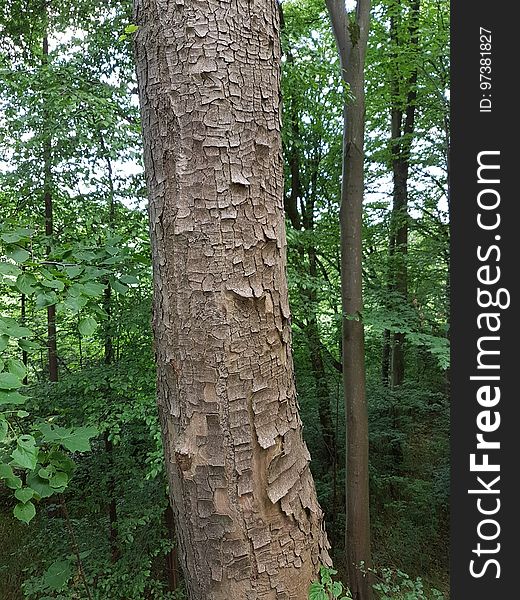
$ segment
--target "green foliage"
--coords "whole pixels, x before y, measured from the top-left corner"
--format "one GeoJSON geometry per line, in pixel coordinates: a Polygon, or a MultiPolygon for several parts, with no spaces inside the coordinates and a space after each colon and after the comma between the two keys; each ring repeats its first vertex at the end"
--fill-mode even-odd
{"type": "MultiPolygon", "coordinates": [[[[58,1],[44,14],[40,3],[30,0],[24,4],[9,2],[0,8],[0,131],[3,166],[0,172],[0,539],[0,597],[36,600],[85,598],[85,582],[95,600],[161,600],[184,597],[181,589],[172,591],[165,577],[165,560],[174,543],[165,523],[166,500],[162,443],[155,402],[155,376],[150,326],[151,272],[141,159],[140,130],[131,40],[137,32],[128,3],[58,1]],[[47,309],[55,306],[60,381],[47,382],[47,309]],[[50,192],[54,207],[52,236],[45,233],[43,188],[50,192]],[[42,61],[43,34],[49,34],[49,55],[42,61]],[[44,172],[45,149],[50,147],[50,176],[44,172]],[[78,542],[79,560],[71,542],[70,530],[78,542]]],[[[438,599],[425,578],[447,579],[445,543],[449,518],[449,413],[445,375],[449,365],[448,314],[449,231],[445,191],[449,134],[449,51],[447,2],[421,0],[419,49],[410,49],[409,0],[375,2],[367,62],[366,196],[364,206],[364,306],[371,455],[370,476],[375,564],[395,564],[414,577],[382,570],[376,593],[397,600],[438,599]],[[410,154],[408,251],[406,257],[389,257],[389,236],[396,224],[391,217],[389,106],[406,106],[406,77],[418,66],[416,131],[410,154]],[[385,332],[405,334],[406,381],[398,390],[380,383],[385,332]],[[409,292],[406,298],[388,289],[405,263],[409,292]],[[398,42],[389,40],[389,18],[398,22],[398,42]]],[[[336,49],[324,3],[320,0],[286,0],[284,7],[282,80],[285,201],[295,200],[298,218],[292,221],[287,210],[288,265],[297,387],[317,487],[337,565],[343,565],[344,501],[344,413],[339,370],[341,328],[339,206],[344,101],[350,97],[341,80],[336,49]],[[322,430],[324,407],[330,411],[339,460],[333,468],[322,430]],[[318,354],[323,362],[321,374],[315,364],[318,354]]],[[[309,592],[315,600],[348,597],[334,570],[323,568],[309,592]]]]}
{"type": "Polygon", "coordinates": [[[343,584],[339,581],[335,581],[331,578],[338,573],[336,570],[322,565],[319,571],[319,580],[312,582],[309,588],[308,597],[309,600],[330,600],[335,599],[344,600],[348,600],[352,598],[349,591],[344,589],[343,584]]]}
{"type": "Polygon", "coordinates": [[[420,577],[413,579],[401,570],[393,570],[386,568],[375,574],[380,581],[373,586],[379,596],[379,600],[444,600],[444,595],[439,591],[432,587],[428,592],[425,588],[423,581],[420,577]]]}

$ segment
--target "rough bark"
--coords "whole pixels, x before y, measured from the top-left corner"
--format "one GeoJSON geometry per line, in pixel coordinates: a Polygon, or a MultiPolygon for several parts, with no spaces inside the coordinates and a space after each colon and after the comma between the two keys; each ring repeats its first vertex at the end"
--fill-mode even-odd
{"type": "Polygon", "coordinates": [[[144,141],[154,273],[154,327],[158,373],[158,402],[163,434],[167,473],[181,561],[190,600],[290,600],[304,600],[320,563],[328,563],[327,543],[302,434],[293,378],[290,323],[285,266],[285,242],[280,126],[278,13],[275,0],[175,2],[164,0],[136,0],[136,57],[144,141]]]}
{"type": "Polygon", "coordinates": [[[355,600],[368,600],[372,597],[371,578],[365,573],[371,566],[369,496],[368,447],[368,421],[365,382],[365,369],[362,282],[362,210],[364,190],[364,141],[365,119],[364,68],[370,16],[370,0],[358,0],[354,16],[347,13],[344,0],[326,0],[338,49],[343,80],[348,86],[353,98],[344,104],[343,163],[340,214],[341,246],[341,287],[343,316],[342,325],[342,353],[346,427],[346,549],[349,584],[355,600]]]}

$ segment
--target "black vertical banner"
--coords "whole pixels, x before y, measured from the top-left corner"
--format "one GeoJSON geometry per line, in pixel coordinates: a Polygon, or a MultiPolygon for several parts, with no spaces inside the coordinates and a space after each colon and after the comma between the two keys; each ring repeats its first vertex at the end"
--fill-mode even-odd
{"type": "Polygon", "coordinates": [[[450,203],[452,246],[451,279],[452,405],[451,600],[490,600],[518,597],[517,582],[519,570],[517,555],[519,493],[515,491],[520,482],[519,455],[520,432],[518,380],[520,367],[518,302],[512,286],[520,271],[518,263],[520,239],[518,181],[520,177],[519,102],[515,92],[518,51],[518,25],[513,11],[515,3],[451,0],[452,48],[450,203]]]}

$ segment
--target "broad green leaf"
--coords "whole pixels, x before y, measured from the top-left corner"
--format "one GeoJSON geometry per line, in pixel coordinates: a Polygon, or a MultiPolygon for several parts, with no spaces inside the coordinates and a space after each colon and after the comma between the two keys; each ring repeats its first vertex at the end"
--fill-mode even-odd
{"type": "Polygon", "coordinates": [[[308,600],[328,600],[328,596],[323,586],[320,582],[316,581],[310,584],[308,595],[308,600]]]}
{"type": "Polygon", "coordinates": [[[68,277],[72,279],[76,277],[82,273],[85,267],[77,265],[75,266],[69,266],[65,267],[65,271],[68,277]]]}
{"type": "Polygon", "coordinates": [[[341,582],[335,581],[332,585],[331,591],[334,598],[339,598],[341,595],[343,591],[343,586],[341,582]]]}
{"type": "Polygon", "coordinates": [[[0,332],[14,338],[21,338],[31,336],[31,332],[28,328],[20,326],[17,323],[14,319],[6,318],[0,320],[0,332]]]}
{"type": "Polygon", "coordinates": [[[9,479],[14,477],[14,473],[11,466],[7,464],[4,463],[0,463],[0,479],[9,479]]]}
{"type": "Polygon", "coordinates": [[[21,241],[29,238],[32,234],[33,230],[26,228],[20,228],[13,231],[1,233],[0,237],[3,241],[9,244],[17,243],[21,241]]]}
{"type": "Polygon", "coordinates": [[[18,344],[22,350],[30,351],[32,350],[39,349],[41,346],[37,343],[36,342],[24,339],[18,339],[18,344]]]}
{"type": "Polygon", "coordinates": [[[32,489],[28,488],[23,488],[15,491],[15,495],[16,499],[23,503],[25,503],[32,499],[34,495],[34,491],[32,489]]]}
{"type": "Polygon", "coordinates": [[[17,248],[8,253],[8,257],[15,261],[17,263],[22,263],[26,261],[30,258],[30,253],[27,251],[21,248],[17,248]]]}
{"type": "Polygon", "coordinates": [[[21,521],[27,524],[33,519],[36,514],[36,510],[34,504],[30,501],[26,503],[18,503],[14,508],[13,513],[16,518],[21,521]]]}
{"type": "Polygon", "coordinates": [[[44,574],[44,582],[47,587],[55,591],[62,589],[68,581],[72,575],[72,569],[70,561],[66,560],[57,560],[48,568],[44,574]]]}
{"type": "Polygon", "coordinates": [[[27,372],[26,368],[20,359],[10,358],[7,362],[8,371],[17,377],[22,379],[26,376],[27,372]]]}
{"type": "Polygon", "coordinates": [[[47,424],[42,424],[37,427],[42,432],[45,441],[50,442],[59,443],[71,452],[84,452],[90,450],[90,439],[98,434],[96,428],[92,427],[80,427],[75,429],[59,427],[52,427],[47,424]]]}
{"type": "Polygon", "coordinates": [[[88,316],[80,320],[78,325],[78,329],[80,333],[83,337],[88,337],[92,335],[96,329],[98,325],[97,321],[92,317],[88,316]]]}
{"type": "Polygon", "coordinates": [[[49,484],[48,480],[41,478],[36,472],[30,472],[27,477],[27,483],[34,491],[40,498],[44,498],[52,496],[56,491],[49,484]]]}
{"type": "Polygon", "coordinates": [[[88,303],[88,299],[83,296],[79,296],[68,294],[64,300],[63,305],[74,313],[78,312],[88,303]]]}
{"type": "Polygon", "coordinates": [[[0,373],[0,390],[14,390],[20,388],[22,385],[21,379],[12,373],[8,372],[0,373]]]}
{"type": "Polygon", "coordinates": [[[42,293],[37,295],[35,304],[37,309],[45,308],[52,305],[57,304],[58,300],[56,293],[52,291],[53,292],[48,292],[42,293]]]}
{"type": "Polygon", "coordinates": [[[137,284],[139,283],[139,281],[136,277],[129,275],[124,275],[119,278],[121,282],[128,285],[137,284]]]}
{"type": "Polygon", "coordinates": [[[23,239],[24,236],[16,232],[8,232],[0,234],[0,237],[3,241],[9,244],[16,243],[23,239]]]}
{"type": "Polygon", "coordinates": [[[49,481],[49,485],[53,488],[63,488],[67,485],[69,478],[69,477],[66,473],[62,472],[58,472],[53,475],[49,481]]]}
{"type": "Polygon", "coordinates": [[[18,290],[22,293],[26,295],[31,295],[35,291],[35,287],[33,287],[37,285],[37,280],[32,274],[28,273],[21,273],[16,280],[16,286],[18,290]]]}
{"type": "Polygon", "coordinates": [[[4,405],[11,404],[18,405],[22,404],[26,402],[28,397],[21,394],[17,391],[10,391],[0,390],[0,405],[4,405]]]}
{"type": "Polygon", "coordinates": [[[102,294],[105,288],[105,286],[99,283],[93,282],[88,282],[81,285],[82,291],[85,295],[89,296],[94,297],[98,296],[102,294]]]}
{"type": "Polygon", "coordinates": [[[7,438],[8,430],[8,424],[4,419],[0,420],[0,442],[2,442],[7,438]]]}
{"type": "Polygon", "coordinates": [[[26,469],[34,470],[37,464],[38,450],[33,437],[28,435],[23,435],[18,438],[17,442],[17,446],[11,455],[16,465],[26,469]]]}
{"type": "Polygon", "coordinates": [[[116,279],[115,279],[110,282],[113,289],[117,292],[123,295],[127,293],[129,288],[116,279]]]}
{"type": "Polygon", "coordinates": [[[11,478],[6,478],[5,483],[7,487],[14,490],[19,489],[22,487],[22,479],[15,475],[11,478]]]}
{"type": "Polygon", "coordinates": [[[4,334],[2,335],[0,335],[0,352],[2,352],[7,348],[9,340],[9,336],[8,336],[4,334]]]}
{"type": "Polygon", "coordinates": [[[56,450],[54,450],[48,454],[48,459],[52,466],[62,471],[72,474],[75,467],[75,464],[73,460],[63,452],[56,450]]]}
{"type": "Polygon", "coordinates": [[[41,281],[42,285],[49,288],[55,289],[61,292],[64,288],[65,287],[63,282],[62,281],[53,279],[54,280],[47,280],[45,279],[41,281]]]}
{"type": "Polygon", "coordinates": [[[125,34],[130,34],[136,32],[139,28],[140,27],[134,24],[130,24],[124,28],[126,29],[124,30],[125,34]]]}
{"type": "Polygon", "coordinates": [[[120,255],[115,255],[117,256],[112,256],[108,258],[103,261],[103,264],[108,265],[112,265],[120,263],[125,259],[120,255]]]}
{"type": "Polygon", "coordinates": [[[21,273],[21,269],[14,265],[13,264],[0,261],[0,275],[17,276],[21,273]]]}

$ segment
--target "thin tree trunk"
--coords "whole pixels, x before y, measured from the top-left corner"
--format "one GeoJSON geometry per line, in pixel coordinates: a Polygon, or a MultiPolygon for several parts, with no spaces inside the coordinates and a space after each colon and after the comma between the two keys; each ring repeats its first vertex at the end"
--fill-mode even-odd
{"type": "Polygon", "coordinates": [[[343,317],[342,352],[346,424],[346,510],[347,514],[346,543],[347,567],[350,587],[355,600],[368,600],[372,597],[371,577],[366,574],[366,570],[371,568],[368,455],[368,421],[365,382],[365,362],[362,287],[362,212],[364,189],[364,141],[365,117],[364,68],[370,16],[370,0],[357,0],[355,15],[348,14],[343,0],[326,0],[338,48],[343,79],[354,99],[345,102],[344,113],[343,163],[340,214],[341,246],[341,286],[343,317]]]}
{"type": "MultiPolygon", "coordinates": [[[[337,462],[337,448],[334,424],[332,420],[330,401],[331,396],[326,372],[322,354],[322,345],[320,340],[316,310],[316,294],[314,290],[310,290],[309,295],[309,316],[307,320],[305,329],[311,357],[311,365],[316,385],[316,396],[322,436],[329,462],[329,465],[332,469],[337,462]]],[[[308,252],[309,256],[310,271],[309,275],[313,278],[317,277],[314,248],[309,248],[308,252]]]]}
{"type": "Polygon", "coordinates": [[[179,550],[190,600],[304,600],[321,563],[330,564],[322,517],[309,467],[309,454],[303,440],[294,385],[287,286],[279,107],[279,31],[276,1],[163,4],[156,0],[136,0],[136,57],[144,140],[154,274],[154,329],[158,379],[158,399],[170,493],[179,550]]]}
{"type": "MultiPolygon", "coordinates": [[[[109,470],[107,486],[109,526],[109,538],[112,564],[117,562],[121,555],[118,538],[117,523],[118,522],[116,484],[113,444],[109,437],[109,432],[105,431],[103,436],[104,440],[104,446],[108,459],[108,466],[109,470]]],[[[106,314],[104,344],[104,361],[108,368],[114,361],[114,352],[112,330],[112,290],[108,279],[105,283],[103,306],[106,314]]],[[[100,145],[107,165],[109,206],[108,207],[108,223],[109,231],[112,232],[115,224],[115,199],[112,164],[103,137],[100,133],[100,145]]],[[[107,394],[107,406],[110,401],[108,389],[107,394]]]]}
{"type": "MultiPolygon", "coordinates": [[[[394,8],[395,12],[391,17],[390,34],[390,41],[394,48],[396,57],[394,63],[395,72],[392,81],[391,141],[393,182],[393,206],[392,210],[390,252],[392,291],[399,295],[403,302],[408,301],[408,273],[407,264],[408,242],[408,183],[410,164],[410,155],[415,124],[417,89],[417,64],[413,67],[409,76],[403,78],[400,68],[403,59],[399,57],[400,47],[400,32],[402,17],[402,8],[400,0],[396,0],[394,8]]],[[[391,387],[395,388],[401,386],[405,378],[404,333],[396,332],[393,337],[391,364],[391,387]]],[[[408,52],[415,53],[418,47],[418,35],[420,0],[411,0],[410,4],[408,52]]]]}
{"type": "MultiPolygon", "coordinates": [[[[26,323],[26,295],[22,293],[21,296],[21,323],[24,327],[26,323]]],[[[23,379],[23,384],[26,385],[28,384],[28,378],[27,374],[28,364],[28,353],[24,348],[22,351],[22,362],[26,370],[26,373],[23,379]]]]}
{"type": "MultiPolygon", "coordinates": [[[[45,135],[43,142],[44,200],[45,228],[45,233],[49,241],[53,235],[53,211],[52,188],[52,150],[47,111],[44,109],[45,135]]],[[[48,369],[49,379],[52,383],[58,381],[58,365],[57,342],[56,319],[56,308],[54,304],[47,307],[47,335],[48,357],[48,369]]],[[[49,54],[48,37],[45,32],[43,39],[42,49],[43,55],[43,67],[47,66],[49,61],[49,54]]],[[[50,254],[50,248],[49,246],[46,253],[50,254]]]]}

